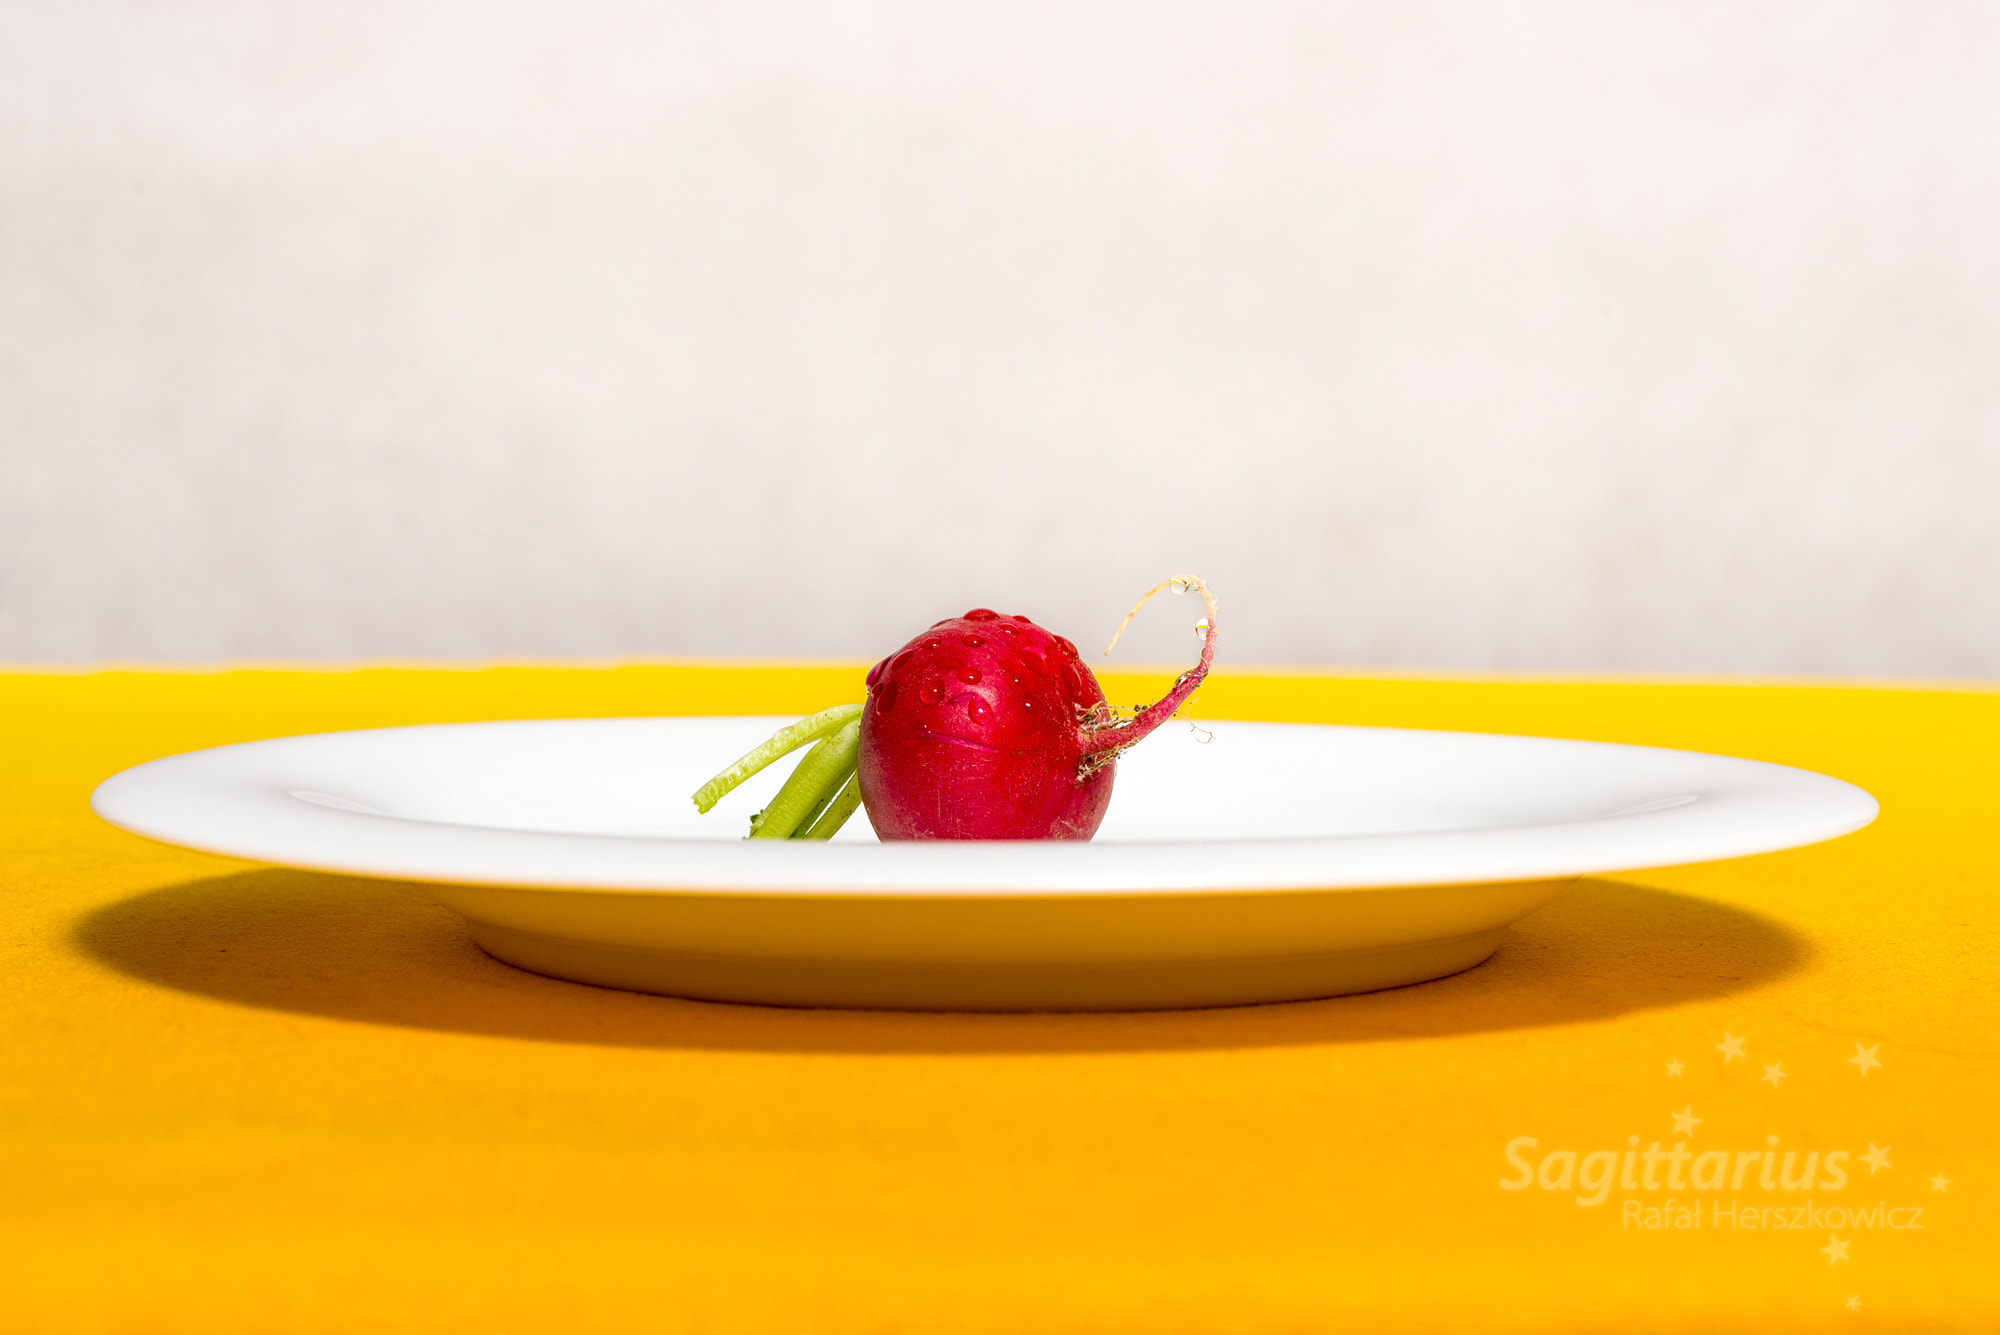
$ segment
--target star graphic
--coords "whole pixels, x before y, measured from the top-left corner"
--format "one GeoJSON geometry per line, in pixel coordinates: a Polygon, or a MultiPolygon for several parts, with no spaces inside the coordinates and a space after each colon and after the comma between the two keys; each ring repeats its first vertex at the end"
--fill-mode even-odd
{"type": "Polygon", "coordinates": [[[1722,1043],[1715,1045],[1715,1049],[1723,1054],[1725,1064],[1729,1061],[1745,1055],[1742,1048],[1745,1038],[1732,1035],[1725,1029],[1722,1043]]]}
{"type": "Polygon", "coordinates": [[[1933,1192],[1947,1192],[1950,1180],[1941,1172],[1934,1176],[1930,1180],[1933,1192]]]}
{"type": "Polygon", "coordinates": [[[1876,1055],[1880,1045],[1878,1044],[1873,1047],[1865,1047],[1857,1042],[1855,1055],[1847,1060],[1848,1064],[1855,1064],[1864,1078],[1871,1068],[1880,1068],[1882,1064],[1876,1055]]]}
{"type": "Polygon", "coordinates": [[[1764,1066],[1763,1082],[1770,1083],[1777,1088],[1788,1075],[1782,1069],[1781,1063],[1771,1063],[1764,1066]]]}
{"type": "Polygon", "coordinates": [[[1860,1156],[1862,1162],[1868,1163],[1870,1167],[1871,1177],[1879,1170],[1891,1167],[1888,1157],[1889,1152],[1892,1147],[1877,1147],[1871,1139],[1869,1143],[1869,1153],[1860,1156]]]}
{"type": "Polygon", "coordinates": [[[1847,1254],[1847,1250],[1852,1240],[1844,1241],[1830,1235],[1830,1240],[1828,1245],[1817,1250],[1829,1256],[1829,1266],[1844,1260],[1851,1260],[1847,1254]]]}
{"type": "Polygon", "coordinates": [[[1684,1069],[1682,1064],[1677,1058],[1669,1061],[1666,1065],[1667,1074],[1672,1077],[1679,1077],[1684,1069]]]}
{"type": "Polygon", "coordinates": [[[1694,1127],[1703,1120],[1693,1115],[1691,1105],[1681,1112],[1671,1114],[1675,1127],[1675,1133],[1690,1136],[1694,1135],[1694,1127]]]}
{"type": "Polygon", "coordinates": [[[1846,1301],[1846,1305],[1849,1310],[1858,1310],[1861,1305],[1861,1301],[1857,1295],[1850,1295],[1846,1301]]]}

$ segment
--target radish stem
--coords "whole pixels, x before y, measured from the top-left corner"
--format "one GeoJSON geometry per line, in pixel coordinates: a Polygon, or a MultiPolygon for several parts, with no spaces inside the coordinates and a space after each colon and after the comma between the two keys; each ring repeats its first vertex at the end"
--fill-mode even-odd
{"type": "Polygon", "coordinates": [[[846,781],[820,816],[802,833],[793,834],[794,839],[829,840],[862,804],[858,773],[850,773],[846,781]]]}
{"type": "Polygon", "coordinates": [[[789,838],[824,808],[855,769],[859,745],[860,722],[857,716],[831,736],[823,738],[806,755],[765,810],[749,838],[789,838]]]}
{"type": "Polygon", "coordinates": [[[693,794],[693,801],[700,813],[706,813],[725,795],[770,764],[803,745],[824,737],[859,719],[863,709],[861,703],[833,707],[810,716],[784,728],[712,778],[693,794]]]}

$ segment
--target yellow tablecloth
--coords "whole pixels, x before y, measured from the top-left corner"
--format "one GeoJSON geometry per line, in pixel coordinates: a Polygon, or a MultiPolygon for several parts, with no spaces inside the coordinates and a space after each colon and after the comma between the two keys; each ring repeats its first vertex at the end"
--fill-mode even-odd
{"type": "Polygon", "coordinates": [[[0,1328],[10,1331],[1308,1332],[1341,1329],[1971,1330],[2000,1328],[1997,926],[2000,922],[2000,695],[1986,691],[1222,676],[1202,690],[1196,715],[1541,733],[1712,750],[1803,766],[1858,782],[1882,800],[1883,817],[1864,833],[1796,852],[1587,881],[1513,930],[1494,960],[1457,978],[1381,994],[1282,1006],[1135,1015],[954,1016],[755,1009],[626,994],[533,977],[486,958],[420,887],[264,868],[152,844],[97,823],[84,804],[97,781],[138,761],[199,747],[305,731],[500,717],[804,711],[858,696],[858,671],[847,667],[0,673],[0,947],[5,959],[0,1087],[0,1328]],[[1590,1205],[1591,1154],[1654,1148],[1590,1205]],[[1714,1186],[1714,1150],[1746,1163],[1741,1183],[1714,1186]]]}

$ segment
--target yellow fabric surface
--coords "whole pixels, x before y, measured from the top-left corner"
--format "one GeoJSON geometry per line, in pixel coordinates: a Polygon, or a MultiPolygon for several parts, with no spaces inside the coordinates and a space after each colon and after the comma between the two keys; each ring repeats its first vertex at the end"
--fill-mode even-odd
{"type": "MultiPolygon", "coordinates": [[[[1281,1006],[1131,1015],[959,1016],[739,1008],[600,990],[521,973],[484,956],[420,887],[265,868],[151,844],[95,821],[87,793],[124,766],[188,749],[305,731],[508,717],[805,711],[860,696],[855,667],[0,673],[5,1066],[0,1071],[0,1328],[10,1331],[704,1331],[1951,1330],[2000,1329],[1996,948],[2000,948],[2000,694],[1962,690],[1218,676],[1201,692],[1194,715],[1542,733],[1710,750],[1805,766],[1862,784],[1884,805],[1870,830],[1791,853],[1588,880],[1515,928],[1492,961],[1458,977],[1386,993],[1281,1006]],[[1561,1184],[1565,1151],[1757,1152],[1822,1156],[1810,1188],[1722,1188],[1669,1190],[1688,1159],[1581,1206],[1582,1186],[1516,1189],[1507,1150],[1561,1184]]],[[[1159,682],[1107,679],[1114,700],[1159,682]]]]}

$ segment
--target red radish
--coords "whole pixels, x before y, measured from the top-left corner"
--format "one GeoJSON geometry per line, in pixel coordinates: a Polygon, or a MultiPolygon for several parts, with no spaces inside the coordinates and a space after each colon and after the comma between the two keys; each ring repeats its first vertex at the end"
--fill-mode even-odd
{"type": "Polygon", "coordinates": [[[830,709],[792,726],[712,780],[694,799],[703,812],[750,773],[806,741],[823,738],[769,807],[753,819],[752,837],[828,838],[860,801],[881,840],[1089,840],[1098,828],[1110,803],[1117,756],[1165,722],[1206,678],[1216,647],[1215,600],[1199,578],[1181,577],[1151,589],[1121,622],[1120,633],[1146,601],[1165,588],[1201,593],[1210,615],[1198,626],[1204,641],[1199,663],[1179,677],[1163,699],[1127,718],[1114,711],[1072,643],[1024,618],[978,609],[934,625],[870,671],[856,737],[853,706],[830,709]],[[849,765],[858,767],[858,779],[841,786],[849,765]]]}
{"type": "Polygon", "coordinates": [[[1071,643],[1024,618],[978,609],[939,623],[871,670],[860,735],[858,765],[863,806],[881,839],[1090,839],[1110,804],[1114,766],[1088,763],[1087,742],[1110,718],[1104,692],[1071,643]]]}

